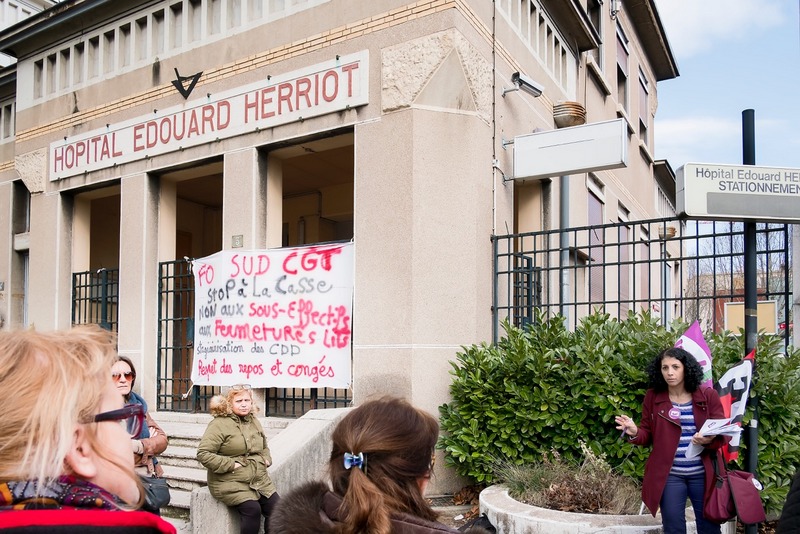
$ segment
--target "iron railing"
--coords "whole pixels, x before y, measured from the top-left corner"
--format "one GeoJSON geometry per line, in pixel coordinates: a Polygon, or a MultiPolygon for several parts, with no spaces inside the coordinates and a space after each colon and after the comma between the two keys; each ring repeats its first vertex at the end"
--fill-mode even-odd
{"type": "Polygon", "coordinates": [[[102,268],[95,271],[87,271],[72,273],[72,325],[89,324],[99,324],[102,328],[117,332],[118,318],[119,269],[110,269],[102,268]]]}
{"type": "MultiPolygon", "coordinates": [[[[498,339],[503,319],[520,327],[533,319],[533,309],[541,309],[551,316],[558,314],[564,315],[571,330],[580,318],[599,308],[615,318],[624,318],[629,311],[649,310],[666,325],[679,316],[689,322],[698,320],[705,331],[721,332],[724,328],[737,333],[743,311],[744,289],[744,232],[742,223],[698,221],[675,218],[665,218],[499,236],[494,236],[494,341],[498,339]],[[561,248],[562,241],[569,243],[567,250],[561,248]]],[[[759,329],[774,330],[789,344],[792,320],[791,235],[789,225],[758,223],[757,228],[757,297],[768,310],[774,308],[775,324],[759,324],[759,329]]]]}
{"type": "Polygon", "coordinates": [[[283,417],[298,417],[312,409],[341,408],[350,406],[352,401],[349,389],[326,388],[303,389],[299,388],[269,388],[266,394],[266,414],[283,417]]]}

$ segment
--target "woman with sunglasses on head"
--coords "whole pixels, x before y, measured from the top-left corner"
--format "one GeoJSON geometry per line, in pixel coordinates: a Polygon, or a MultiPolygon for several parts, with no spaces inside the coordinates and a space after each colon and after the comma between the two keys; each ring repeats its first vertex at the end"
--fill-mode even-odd
{"type": "MultiPolygon", "coordinates": [[[[285,534],[327,533],[412,534],[435,534],[460,532],[436,521],[437,515],[424,496],[434,465],[434,449],[439,433],[438,423],[434,417],[399,398],[388,397],[366,402],[353,410],[338,423],[332,434],[332,446],[329,468],[332,490],[326,482],[312,482],[301,486],[284,497],[274,511],[270,524],[273,531],[285,534]]],[[[488,532],[480,527],[471,527],[466,532],[479,534],[488,532]]]]}
{"type": "Polygon", "coordinates": [[[240,515],[240,534],[258,534],[262,515],[264,517],[264,534],[270,533],[268,519],[279,498],[274,485],[267,471],[272,462],[271,455],[263,428],[255,414],[252,391],[249,385],[237,385],[231,387],[226,396],[216,396],[211,399],[210,410],[213,416],[198,446],[197,459],[207,470],[208,487],[212,496],[227,506],[235,508],[240,515]]]}
{"type": "MultiPolygon", "coordinates": [[[[111,375],[117,389],[122,394],[125,404],[142,405],[145,416],[145,423],[138,435],[132,438],[131,443],[135,460],[135,472],[141,476],[162,478],[163,474],[163,468],[158,462],[156,455],[163,453],[168,445],[168,437],[158,424],[154,420],[149,413],[146,401],[132,390],[136,380],[135,367],[130,359],[124,356],[118,356],[116,363],[112,366],[111,375]]],[[[145,509],[158,514],[160,510],[145,503],[145,509]]]]}
{"type": "Polygon", "coordinates": [[[32,330],[0,333],[0,405],[4,407],[0,423],[0,532],[40,532],[89,534],[119,531],[129,533],[175,533],[175,528],[155,515],[135,510],[142,502],[141,484],[135,473],[128,429],[138,433],[144,421],[142,406],[126,406],[110,377],[116,356],[114,335],[96,326],[82,326],[70,330],[45,333],[32,330]]]}

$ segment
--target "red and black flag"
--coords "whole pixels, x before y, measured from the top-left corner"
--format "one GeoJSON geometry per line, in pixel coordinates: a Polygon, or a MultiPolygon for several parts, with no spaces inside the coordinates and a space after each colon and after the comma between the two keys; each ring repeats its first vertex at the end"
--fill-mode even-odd
{"type": "MultiPolygon", "coordinates": [[[[751,385],[755,360],[755,350],[753,350],[738,363],[729,369],[719,380],[716,386],[724,411],[726,418],[731,418],[731,423],[741,426],[751,385]]],[[[722,449],[726,462],[737,459],[738,455],[741,433],[739,435],[732,437],[729,443],[722,449]]]]}

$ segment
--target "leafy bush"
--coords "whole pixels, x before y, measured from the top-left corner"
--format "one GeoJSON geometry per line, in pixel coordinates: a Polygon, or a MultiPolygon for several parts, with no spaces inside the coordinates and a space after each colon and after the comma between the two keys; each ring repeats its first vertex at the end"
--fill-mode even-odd
{"type": "MultiPolygon", "coordinates": [[[[505,337],[496,345],[483,344],[464,347],[452,364],[451,402],[439,407],[443,434],[438,446],[446,452],[446,463],[477,483],[493,483],[495,466],[541,463],[553,449],[565,462],[577,465],[582,461],[581,440],[596,454],[603,454],[610,465],[618,472],[641,479],[649,448],[630,446],[616,431],[613,416],[624,412],[638,421],[647,384],[646,365],[661,349],[671,346],[688,325],[677,320],[667,330],[648,314],[631,314],[620,322],[598,312],[584,318],[572,333],[565,328],[562,317],[547,318],[540,315],[524,330],[505,324],[505,337]]],[[[796,466],[800,466],[800,419],[797,409],[800,392],[800,353],[793,351],[785,356],[778,352],[779,341],[765,336],[759,340],[758,367],[753,394],[760,396],[758,477],[766,487],[762,494],[769,513],[779,512],[796,466]]],[[[714,356],[714,381],[743,356],[743,339],[726,333],[706,336],[714,356]]],[[[750,402],[744,425],[754,416],[750,402]]]]}

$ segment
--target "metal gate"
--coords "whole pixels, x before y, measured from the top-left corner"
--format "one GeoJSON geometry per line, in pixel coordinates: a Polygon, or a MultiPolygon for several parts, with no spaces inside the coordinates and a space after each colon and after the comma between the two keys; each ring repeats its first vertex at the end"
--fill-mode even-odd
{"type": "MultiPolygon", "coordinates": [[[[194,280],[189,259],[159,263],[158,357],[157,394],[158,410],[189,412],[207,412],[209,399],[222,388],[211,386],[192,386],[190,377],[193,357],[194,311],[194,280]]],[[[312,409],[345,407],[351,404],[350,390],[346,389],[322,388],[267,388],[265,394],[265,414],[286,417],[298,417],[312,409]]]]}
{"type": "Polygon", "coordinates": [[[193,359],[194,309],[194,283],[190,261],[186,260],[159,262],[158,337],[157,360],[157,410],[185,412],[208,412],[208,402],[213,395],[220,392],[218,387],[205,386],[191,387],[191,368],[193,359]]]}

